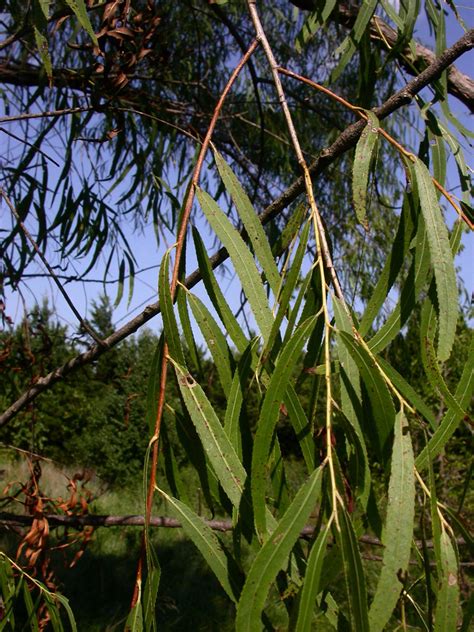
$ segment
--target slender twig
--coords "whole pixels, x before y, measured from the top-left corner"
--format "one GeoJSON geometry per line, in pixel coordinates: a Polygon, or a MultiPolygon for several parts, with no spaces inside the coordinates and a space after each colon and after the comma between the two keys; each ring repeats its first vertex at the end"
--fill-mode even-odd
{"type": "Polygon", "coordinates": [[[0,117],[0,123],[15,122],[23,120],[35,119],[40,118],[48,118],[91,111],[95,109],[93,106],[82,106],[84,107],[68,108],[57,110],[48,111],[37,113],[25,113],[16,115],[0,117]]]}
{"type": "Polygon", "coordinates": [[[19,226],[46,268],[64,298],[66,302],[84,330],[94,339],[97,344],[102,345],[103,341],[100,337],[80,314],[72,301],[44,255],[41,251],[38,245],[22,221],[15,207],[1,186],[0,189],[0,195],[5,201],[16,220],[19,226]]]}
{"type": "MultiPolygon", "coordinates": [[[[225,100],[238,76],[257,47],[259,42],[254,40],[232,73],[220,96],[199,153],[183,211],[177,237],[175,258],[170,288],[171,297],[174,302],[177,287],[182,255],[190,216],[196,191],[204,161],[214,130],[225,100]]],[[[151,518],[154,491],[156,486],[156,471],[158,460],[158,450],[161,425],[166,393],[168,354],[168,346],[165,339],[163,350],[157,408],[153,440],[150,474],[146,503],[146,526],[151,518]]],[[[137,603],[142,577],[145,549],[146,527],[142,543],[142,552],[138,565],[134,593],[132,599],[132,607],[137,603]]]]}
{"type": "Polygon", "coordinates": [[[276,90],[296,156],[303,173],[306,194],[309,204],[313,222],[318,256],[316,261],[320,271],[322,291],[321,295],[325,326],[324,345],[326,397],[326,445],[327,461],[330,473],[332,493],[332,515],[338,527],[337,503],[342,501],[337,488],[332,452],[332,407],[333,403],[332,390],[331,356],[330,349],[331,321],[327,303],[326,280],[326,269],[329,271],[335,294],[342,304],[351,318],[350,311],[346,305],[342,290],[332,260],[321,215],[315,200],[311,178],[307,164],[302,151],[281,81],[277,63],[259,17],[256,5],[256,0],[247,0],[248,7],[257,36],[261,43],[270,66],[276,90]]]}
{"type": "MultiPolygon", "coordinates": [[[[43,392],[75,370],[94,361],[103,353],[134,333],[159,313],[161,309],[158,301],[149,305],[139,314],[104,340],[104,345],[95,345],[85,352],[76,356],[37,381],[0,415],[0,428],[10,421],[16,414],[43,392]]],[[[379,119],[383,119],[409,103],[425,87],[436,78],[458,58],[474,46],[474,31],[470,31],[463,36],[440,56],[418,76],[373,111],[379,119]]],[[[354,147],[365,126],[365,121],[361,120],[348,126],[339,136],[332,145],[321,151],[319,157],[310,165],[309,170],[312,177],[316,177],[322,174],[343,154],[354,147]]],[[[283,194],[265,208],[259,217],[263,225],[267,224],[281,213],[304,191],[303,177],[299,177],[283,194]]],[[[213,270],[227,260],[228,252],[222,248],[209,259],[213,270]]],[[[185,279],[185,285],[189,289],[195,286],[202,279],[200,270],[196,269],[185,279]]]]}
{"type": "MultiPolygon", "coordinates": [[[[319,90],[355,113],[362,119],[367,121],[368,117],[365,111],[361,108],[352,104],[327,88],[297,73],[282,67],[278,67],[278,72],[302,82],[317,90],[319,90]]],[[[471,229],[474,229],[474,224],[466,215],[445,188],[432,176],[432,181],[434,185],[451,205],[458,214],[471,229]]],[[[383,128],[378,127],[377,132],[385,138],[392,146],[396,148],[398,152],[413,162],[416,158],[413,153],[407,150],[383,128]]]]}

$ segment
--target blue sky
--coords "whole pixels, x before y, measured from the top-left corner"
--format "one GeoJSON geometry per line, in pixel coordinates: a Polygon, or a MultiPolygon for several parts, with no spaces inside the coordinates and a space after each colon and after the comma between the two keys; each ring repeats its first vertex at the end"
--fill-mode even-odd
{"type": "MultiPolygon", "coordinates": [[[[126,299],[127,287],[125,288],[124,297],[114,312],[114,323],[119,326],[138,313],[147,303],[156,301],[158,267],[167,245],[157,250],[155,238],[149,233],[153,230],[151,226],[142,234],[134,233],[130,225],[126,231],[137,259],[137,269],[151,267],[147,272],[137,275],[133,297],[129,306],[126,299]]],[[[52,281],[37,279],[23,286],[23,296],[28,308],[46,295],[51,306],[63,322],[67,323],[73,330],[78,327],[74,316],[52,281]]],[[[67,285],[66,288],[80,313],[87,317],[90,311],[92,302],[105,289],[101,283],[67,285]]],[[[471,292],[474,287],[473,243],[471,234],[464,237],[464,251],[456,260],[466,287],[471,292]]],[[[222,288],[226,293],[232,306],[238,306],[240,289],[229,269],[226,274],[219,277],[222,288]]],[[[17,321],[22,318],[24,306],[20,294],[7,291],[7,313],[17,321]]],[[[415,37],[421,42],[433,48],[433,37],[429,32],[426,17],[421,13],[415,37]]],[[[472,118],[465,107],[455,99],[450,99],[450,104],[453,112],[466,127],[472,128],[472,118]]],[[[448,12],[447,27],[447,41],[448,47],[464,33],[450,12],[448,12]]],[[[474,7],[466,4],[457,6],[468,27],[474,24],[474,7]]],[[[457,65],[460,70],[469,74],[474,66],[474,52],[463,56],[457,65]]],[[[450,161],[448,173],[448,190],[456,181],[456,172],[454,161],[450,161]]],[[[211,241],[209,230],[201,220],[198,225],[207,244],[211,241]]],[[[100,280],[102,275],[103,265],[98,264],[92,275],[100,280]]],[[[195,258],[191,255],[188,260],[187,273],[191,272],[195,266],[195,258]]],[[[113,302],[116,295],[116,286],[108,285],[107,290],[113,302]]],[[[150,322],[150,327],[154,329],[161,327],[159,317],[150,322]]],[[[472,150],[468,153],[469,147],[465,147],[467,163],[472,162],[472,150]]],[[[449,222],[454,221],[454,213],[448,211],[449,222]]],[[[198,285],[193,291],[204,298],[198,285]]],[[[0,218],[5,217],[6,209],[2,206],[0,218]]],[[[50,254],[50,263],[54,263],[54,255],[50,254]]],[[[42,265],[36,264],[37,270],[42,271],[42,265]]],[[[170,235],[168,246],[174,240],[170,235]]]]}

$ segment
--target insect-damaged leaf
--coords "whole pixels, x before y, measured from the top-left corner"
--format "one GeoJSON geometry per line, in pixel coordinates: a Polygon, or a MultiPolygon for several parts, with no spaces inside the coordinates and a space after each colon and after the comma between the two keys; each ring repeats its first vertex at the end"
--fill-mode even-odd
{"type": "Polygon", "coordinates": [[[399,412],[396,417],[386,518],[382,541],[384,546],[383,564],[376,591],[369,613],[370,632],[378,632],[384,630],[396,605],[403,586],[401,580],[408,567],[414,523],[415,484],[414,467],[414,456],[407,421],[403,412],[399,412]]]}
{"type": "Polygon", "coordinates": [[[240,502],[246,477],[246,473],[220,421],[200,385],[195,381],[184,367],[173,361],[180,390],[187,409],[198,433],[205,451],[223,488],[233,505],[237,508],[240,502]]]}

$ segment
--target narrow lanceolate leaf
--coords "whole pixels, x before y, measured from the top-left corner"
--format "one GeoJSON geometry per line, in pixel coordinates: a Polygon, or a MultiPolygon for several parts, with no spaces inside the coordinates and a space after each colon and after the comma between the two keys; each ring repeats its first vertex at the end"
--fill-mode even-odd
{"type": "Polygon", "coordinates": [[[251,243],[256,256],[260,263],[267,280],[275,297],[278,295],[281,279],[264,229],[250,200],[242,186],[232,170],[219,153],[214,150],[214,156],[218,170],[223,182],[235,205],[239,216],[242,221],[251,243]]]}
{"type": "Polygon", "coordinates": [[[212,228],[228,252],[240,281],[264,340],[267,341],[270,335],[273,318],[261,278],[250,251],[241,237],[212,197],[202,190],[197,190],[197,196],[204,213],[212,228]]]}
{"type": "Polygon", "coordinates": [[[443,528],[440,540],[440,564],[443,570],[439,584],[436,607],[434,632],[455,632],[457,629],[457,613],[459,598],[458,567],[455,550],[449,536],[443,528]]]}
{"type": "Polygon", "coordinates": [[[53,74],[52,71],[52,64],[50,55],[49,50],[48,41],[45,35],[34,25],[33,27],[34,35],[37,47],[45,70],[49,80],[52,81],[53,74]]]}
{"type": "Polygon", "coordinates": [[[257,424],[252,457],[252,478],[251,483],[255,522],[258,532],[263,536],[267,533],[265,496],[266,488],[266,465],[272,442],[273,435],[278,418],[280,407],[286,390],[292,376],[293,371],[302,349],[316,321],[316,317],[311,317],[298,327],[289,342],[282,350],[277,360],[274,371],[269,382],[257,424]]]}
{"type": "Polygon", "coordinates": [[[399,412],[396,417],[386,518],[382,540],[384,547],[383,564],[376,591],[369,613],[370,632],[378,632],[384,630],[396,605],[403,586],[401,580],[408,567],[414,526],[415,487],[414,464],[414,456],[407,421],[403,412],[399,412]]]}
{"type": "Polygon", "coordinates": [[[433,268],[437,291],[439,314],[438,358],[443,361],[448,359],[454,341],[458,312],[458,298],[456,278],[453,259],[447,228],[442,215],[429,171],[422,161],[417,158],[414,168],[420,201],[429,243],[431,264],[433,268]]]}
{"type": "Polygon", "coordinates": [[[412,193],[406,193],[400,217],[396,235],[390,252],[388,256],[376,285],[372,292],[366,308],[360,321],[359,332],[363,338],[368,333],[373,322],[385,301],[406,259],[415,228],[411,210],[413,203],[413,197],[412,193]]]}
{"type": "MultiPolygon", "coordinates": [[[[449,408],[429,442],[416,459],[416,467],[421,470],[427,467],[429,461],[437,457],[456,430],[462,418],[457,407],[456,410],[449,408]]],[[[474,391],[474,336],[472,336],[468,357],[454,395],[455,400],[458,402],[461,409],[467,408],[471,401],[474,391]]]]}
{"type": "Polygon", "coordinates": [[[232,601],[236,602],[238,597],[239,589],[239,578],[236,574],[235,569],[230,568],[228,559],[219,539],[209,526],[205,523],[203,519],[194,512],[186,505],[162,490],[158,489],[159,493],[167,502],[170,511],[181,523],[184,531],[198,549],[216,576],[218,580],[229,597],[232,601]]]}
{"type": "Polygon", "coordinates": [[[71,9],[77,18],[82,27],[85,29],[90,36],[93,42],[98,46],[98,41],[88,16],[87,9],[84,0],[65,0],[66,3],[71,9]]]}
{"type": "Polygon", "coordinates": [[[340,530],[339,535],[347,593],[351,623],[352,625],[350,629],[359,632],[369,632],[367,596],[365,578],[363,572],[362,563],[357,541],[352,524],[351,520],[346,510],[342,508],[339,514],[340,530]]]}
{"type": "Polygon", "coordinates": [[[367,124],[361,135],[356,147],[353,167],[352,182],[354,207],[358,221],[365,226],[366,222],[367,195],[370,171],[373,160],[374,151],[377,143],[379,122],[377,117],[372,111],[367,111],[368,119],[367,124]]]}
{"type": "Polygon", "coordinates": [[[125,632],[143,632],[143,611],[141,601],[141,596],[139,596],[139,599],[135,605],[131,610],[127,618],[125,625],[125,632]]]}
{"type": "Polygon", "coordinates": [[[225,337],[209,311],[199,298],[188,292],[188,300],[195,318],[207,343],[216,367],[223,390],[226,395],[229,393],[232,383],[232,356],[225,337]]]}
{"type": "Polygon", "coordinates": [[[237,632],[256,632],[262,629],[261,616],[269,590],[279,571],[285,563],[293,547],[297,541],[301,530],[312,512],[320,494],[322,469],[314,471],[305,483],[301,486],[292,502],[269,538],[258,553],[248,573],[237,608],[236,625],[237,632]]]}
{"type": "Polygon", "coordinates": [[[433,412],[421,397],[403,377],[400,373],[394,369],[391,365],[382,358],[378,356],[378,361],[382,369],[392,383],[404,397],[430,424],[433,430],[436,430],[438,422],[433,412]]]}
{"type": "Polygon", "coordinates": [[[308,472],[312,472],[315,466],[315,448],[311,424],[298,397],[294,387],[290,384],[287,388],[284,399],[290,421],[294,431],[298,439],[303,456],[308,472]]]}
{"type": "Polygon", "coordinates": [[[202,445],[212,465],[222,487],[232,503],[237,509],[241,499],[246,473],[226,433],[213,408],[199,384],[195,381],[185,368],[172,361],[175,368],[179,387],[187,409],[201,440],[202,445]]]}
{"type": "Polygon", "coordinates": [[[378,0],[365,0],[361,5],[358,11],[356,21],[351,32],[344,40],[334,53],[334,58],[339,59],[337,66],[332,72],[329,80],[329,84],[333,83],[341,74],[356,51],[359,44],[378,4],[378,0]]]}
{"type": "Polygon", "coordinates": [[[166,339],[170,354],[180,365],[185,365],[185,360],[174,310],[169,279],[169,268],[170,248],[164,255],[159,274],[159,295],[161,311],[166,339]]]}
{"type": "Polygon", "coordinates": [[[197,229],[193,226],[192,233],[199,267],[207,293],[227,332],[233,342],[240,353],[244,353],[248,343],[248,341],[239,324],[228,304],[215,278],[206,249],[197,229]]]}
{"type": "Polygon", "coordinates": [[[330,527],[326,527],[323,531],[321,531],[312,546],[308,560],[304,581],[299,602],[297,623],[296,621],[295,632],[311,632],[312,628],[312,622],[316,598],[319,592],[319,584],[326,552],[326,548],[330,527]]]}
{"type": "MultiPolygon", "coordinates": [[[[359,368],[345,344],[338,344],[337,351],[341,365],[340,375],[341,403],[342,411],[353,429],[359,440],[363,456],[363,462],[364,474],[361,478],[359,488],[360,498],[363,506],[365,507],[367,503],[370,491],[370,469],[368,463],[366,444],[358,416],[358,410],[361,410],[362,404],[362,398],[359,368]]],[[[335,320],[338,330],[344,331],[351,336],[352,323],[350,318],[341,302],[335,297],[333,298],[335,320]]]]}
{"type": "Polygon", "coordinates": [[[242,440],[239,421],[243,402],[245,389],[251,369],[252,354],[254,345],[250,344],[240,359],[234,373],[230,390],[228,394],[224,425],[225,431],[238,455],[241,459],[241,444],[242,440]]]}
{"type": "MultiPolygon", "coordinates": [[[[385,450],[387,440],[393,428],[395,417],[395,410],[392,398],[385,381],[374,360],[366,349],[347,332],[341,331],[338,335],[346,347],[355,362],[366,387],[368,392],[372,411],[372,415],[376,425],[375,430],[377,436],[377,440],[376,444],[379,452],[379,456],[382,456],[385,450]]],[[[370,433],[370,429],[366,427],[363,431],[370,433]]]]}

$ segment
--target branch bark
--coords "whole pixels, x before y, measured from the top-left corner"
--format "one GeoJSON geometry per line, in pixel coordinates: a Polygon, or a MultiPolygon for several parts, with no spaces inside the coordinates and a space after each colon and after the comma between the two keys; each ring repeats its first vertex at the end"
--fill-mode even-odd
{"type": "MultiPolygon", "coordinates": [[[[413,50],[406,44],[395,56],[406,72],[413,76],[417,74],[420,67],[424,68],[432,64],[436,58],[435,52],[415,41],[413,50]]],[[[474,114],[474,80],[461,72],[453,66],[448,69],[447,85],[448,92],[469,108],[470,112],[474,114]]],[[[397,45],[399,38],[398,32],[377,15],[370,21],[370,38],[380,46],[390,50],[397,45]]],[[[357,18],[360,6],[347,2],[337,2],[336,7],[332,14],[331,19],[349,30],[353,27],[357,18]]],[[[292,4],[304,10],[315,10],[317,3],[313,0],[289,0],[292,4]]]]}
{"type": "MultiPolygon", "coordinates": [[[[159,301],[147,306],[141,313],[105,339],[101,345],[93,345],[89,350],[74,357],[45,376],[41,378],[18,398],[0,417],[0,427],[4,426],[21,410],[34,400],[37,396],[74,371],[94,361],[105,352],[135,332],[160,312],[159,301]]],[[[463,54],[474,47],[474,29],[472,29],[436,59],[422,72],[402,89],[393,95],[382,105],[374,110],[379,119],[383,119],[411,101],[417,93],[439,77],[441,73],[463,54]]],[[[310,166],[310,173],[313,178],[320,175],[338,158],[344,153],[355,146],[366,122],[361,119],[345,129],[331,146],[322,151],[320,155],[310,166]]],[[[267,207],[259,216],[262,223],[266,224],[290,205],[304,191],[304,182],[301,176],[276,200],[267,207]]],[[[214,270],[229,257],[226,250],[222,248],[211,257],[211,264],[214,270]]],[[[186,278],[185,285],[189,290],[201,280],[201,272],[197,269],[186,278]]]]}
{"type": "MultiPolygon", "coordinates": [[[[89,514],[82,516],[73,516],[53,514],[44,514],[43,516],[48,522],[50,528],[67,527],[78,529],[88,526],[95,528],[104,527],[143,527],[145,523],[145,515],[97,515],[89,514]]],[[[6,512],[0,512],[0,527],[6,527],[31,526],[36,516],[22,515],[6,512]]],[[[165,516],[150,517],[149,525],[153,527],[170,528],[175,529],[182,528],[181,522],[173,518],[165,516]]],[[[216,531],[227,532],[234,528],[231,521],[225,520],[204,520],[207,526],[216,531]]],[[[374,546],[383,547],[382,543],[378,538],[368,535],[363,535],[359,538],[360,542],[374,546]]],[[[300,538],[312,537],[316,528],[312,525],[307,525],[300,531],[300,538]]],[[[467,544],[463,538],[457,538],[456,543],[460,546],[467,544]]],[[[426,546],[431,549],[434,543],[428,539],[426,546]]],[[[420,540],[415,542],[420,548],[423,542],[420,540]]]]}

